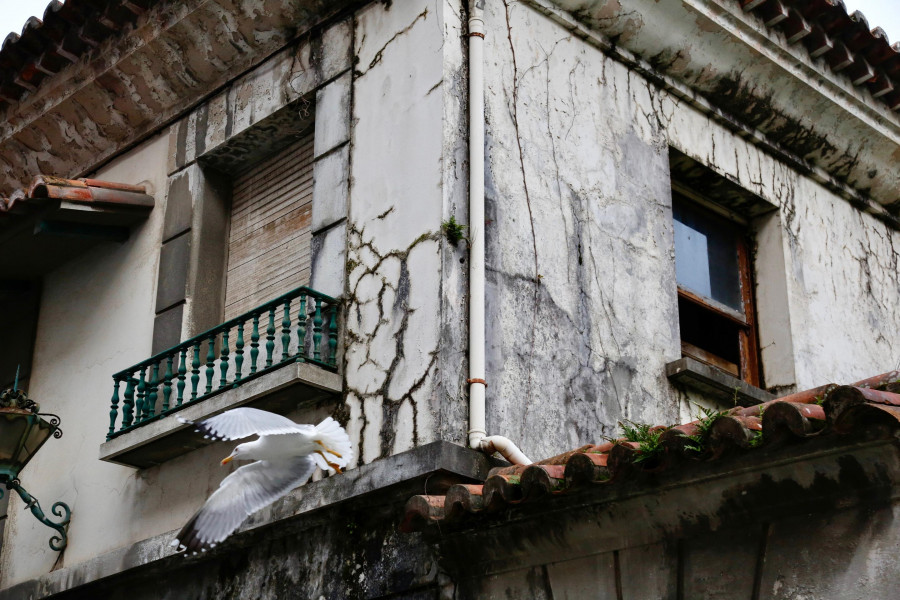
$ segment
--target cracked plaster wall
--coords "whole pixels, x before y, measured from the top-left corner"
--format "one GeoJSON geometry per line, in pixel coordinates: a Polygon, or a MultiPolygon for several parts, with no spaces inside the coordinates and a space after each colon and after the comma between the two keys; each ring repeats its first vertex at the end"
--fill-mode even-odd
{"type": "MultiPolygon", "coordinates": [[[[270,115],[302,98],[316,98],[315,195],[323,206],[315,207],[312,282],[319,289],[338,297],[343,293],[348,147],[350,115],[351,20],[342,20],[285,49],[237,80],[170,128],[161,130],[149,141],[124,154],[89,176],[112,181],[147,185],[157,203],[147,222],[135,229],[126,244],[101,247],[45,277],[34,360],[35,373],[28,391],[46,410],[60,415],[65,434],[61,440],[50,440],[22,475],[26,486],[42,502],[46,513],[57,499],[68,503],[73,510],[68,546],[56,566],[71,566],[127,545],[180,527],[230,472],[217,464],[233,447],[232,442],[204,448],[149,469],[136,470],[99,461],[96,453],[107,432],[112,373],[150,356],[159,257],[167,205],[167,177],[196,169],[196,158],[224,148],[227,142],[265,121],[270,115]]],[[[17,551],[3,553],[1,588],[50,572],[59,556],[46,546],[52,531],[34,520],[17,497],[11,501],[4,543],[17,551]]],[[[307,421],[326,417],[322,407],[314,406],[294,418],[307,421]]],[[[286,132],[270,126],[265,132],[271,138],[286,132]]],[[[210,199],[197,195],[195,209],[210,199]]]]}
{"type": "MultiPolygon", "coordinates": [[[[166,209],[167,179],[196,168],[197,160],[230,147],[229,142],[299,98],[316,98],[313,286],[346,298],[345,361],[347,410],[342,413],[364,463],[445,437],[462,440],[465,426],[464,372],[465,250],[447,245],[439,229],[449,213],[463,219],[466,200],[463,43],[460,7],[430,1],[368,4],[350,17],[281,50],[257,68],[236,79],[153,140],[116,159],[93,176],[134,183],[152,174],[157,206],[150,219],[123,248],[102,256],[94,253],[47,277],[35,363],[36,376],[30,392],[62,417],[67,436],[49,444],[28,469],[46,475],[31,487],[47,508],[58,498],[74,508],[69,545],[59,564],[67,566],[181,526],[229,471],[216,466],[231,444],[214,445],[139,472],[95,460],[108,425],[110,374],[150,355],[158,255],[166,209]],[[65,322],[74,317],[93,328],[87,338],[65,322]],[[443,356],[452,362],[445,377],[439,363],[443,356]],[[76,393],[60,389],[74,380],[80,383],[76,393]],[[97,296],[97,289],[112,295],[108,302],[97,296]],[[69,343],[53,347],[60,334],[69,343]],[[453,397],[445,397],[443,377],[453,397]],[[80,456],[72,468],[67,456],[80,456]]],[[[48,533],[13,501],[6,539],[18,552],[4,553],[3,588],[50,571],[57,556],[46,548],[48,533]]]]}
{"type": "Polygon", "coordinates": [[[348,276],[345,387],[352,436],[358,441],[360,460],[366,462],[441,438],[461,441],[465,428],[464,371],[464,268],[464,252],[449,247],[441,235],[441,223],[450,214],[460,215],[465,204],[464,151],[461,110],[464,93],[462,65],[461,16],[458,5],[424,0],[371,4],[356,15],[351,182],[348,222],[348,276]]]}
{"type": "MultiPolygon", "coordinates": [[[[146,185],[157,204],[146,222],[135,229],[126,243],[102,245],[48,275],[44,280],[34,354],[34,373],[27,393],[41,404],[42,411],[60,415],[63,438],[50,439],[22,473],[23,485],[39,500],[48,516],[53,502],[65,501],[73,511],[68,546],[62,561],[78,562],[122,543],[122,538],[141,533],[143,527],[153,528],[152,516],[141,510],[159,490],[148,490],[132,470],[97,461],[98,447],[108,427],[108,409],[102,398],[110,396],[110,375],[123,365],[136,363],[149,355],[157,264],[164,212],[166,151],[168,146],[165,136],[158,136],[94,175],[98,178],[146,185]]],[[[1,570],[3,587],[49,571],[58,557],[46,545],[53,531],[34,519],[16,495],[10,501],[1,570]]]]}
{"type": "Polygon", "coordinates": [[[150,356],[158,262],[166,203],[166,166],[169,147],[168,136],[163,133],[93,174],[95,178],[146,185],[157,202],[147,221],[134,230],[124,245],[104,245],[50,273],[44,280],[34,358],[35,375],[30,380],[29,396],[40,402],[43,411],[60,415],[63,438],[49,440],[22,473],[23,486],[40,501],[46,514],[53,520],[50,510],[55,501],[65,501],[72,510],[68,546],[62,554],[53,551],[46,545],[54,531],[36,521],[16,494],[11,498],[0,569],[0,589],[46,574],[56,567],[77,565],[123,546],[181,527],[232,469],[219,467],[219,461],[232,450],[234,443],[217,443],[151,468],[138,470],[98,461],[98,448],[107,433],[111,374],[150,356]]]}
{"type": "MultiPolygon", "coordinates": [[[[693,409],[664,377],[663,366],[680,355],[677,325],[668,152],[671,144],[780,208],[771,246],[783,262],[784,308],[792,346],[764,361],[788,360],[794,366],[777,384],[801,389],[829,381],[847,382],[892,368],[900,357],[900,348],[888,333],[899,325],[896,232],[783,165],[520,2],[487,2],[487,176],[489,432],[508,435],[535,457],[548,456],[611,434],[619,418],[666,423],[686,419],[693,409]]],[[[345,223],[338,211],[328,217],[323,246],[346,234],[346,325],[344,373],[349,427],[363,463],[441,438],[462,443],[466,427],[466,251],[448,244],[440,233],[441,222],[452,215],[466,223],[465,19],[459,2],[411,1],[367,4],[352,18],[351,128],[349,144],[329,155],[347,163],[350,177],[345,223]]],[[[46,473],[31,489],[48,507],[56,498],[70,503],[75,511],[63,564],[74,564],[121,545],[178,527],[226,473],[215,466],[225,449],[215,445],[140,473],[94,460],[104,432],[110,373],[149,355],[157,249],[165,206],[159,195],[177,156],[165,156],[166,144],[156,138],[111,163],[95,176],[137,182],[130,169],[153,170],[158,207],[142,230],[119,253],[94,253],[48,277],[35,360],[33,395],[63,417],[66,438],[50,441],[28,471],[46,473]],[[103,314],[103,343],[65,363],[54,359],[66,342],[90,340],[82,326],[103,314]],[[99,298],[87,282],[96,280],[124,297],[99,298]],[[75,393],[65,383],[77,379],[84,388],[75,393]],[[71,468],[68,456],[86,457],[71,468]],[[109,285],[123,276],[130,285],[109,285]]],[[[12,501],[6,539],[18,552],[4,554],[2,586],[48,572],[56,557],[45,548],[48,532],[12,501]]],[[[249,75],[248,84],[273,78],[285,84],[294,71],[270,66],[249,75]]],[[[197,132],[186,135],[185,161],[196,151],[197,132]]],[[[203,144],[220,143],[211,127],[203,144]]]]}
{"type": "Polygon", "coordinates": [[[680,356],[676,295],[668,148],[675,147],[779,208],[774,226],[767,225],[765,262],[757,264],[758,296],[770,312],[759,316],[761,330],[789,327],[788,344],[762,339],[763,364],[781,390],[802,389],[832,381],[846,383],[892,369],[900,358],[900,346],[888,333],[899,324],[897,232],[728,131],[690,105],[664,91],[520,1],[487,2],[486,75],[487,132],[488,358],[488,430],[514,438],[527,454],[543,458],[614,433],[618,419],[658,423],[682,421],[698,411],[664,376],[664,365],[680,356]],[[777,369],[784,360],[794,369],[777,369]]]}

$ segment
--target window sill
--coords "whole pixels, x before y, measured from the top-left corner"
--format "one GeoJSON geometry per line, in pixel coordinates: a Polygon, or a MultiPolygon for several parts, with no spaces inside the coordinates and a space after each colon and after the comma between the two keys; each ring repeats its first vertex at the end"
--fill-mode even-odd
{"type": "MultiPolygon", "coordinates": [[[[309,363],[288,363],[282,367],[243,384],[178,411],[177,416],[192,421],[198,421],[239,406],[250,406],[281,414],[285,414],[297,408],[298,404],[312,404],[325,398],[340,396],[342,388],[342,378],[340,374],[331,372],[309,363]]],[[[154,466],[212,443],[195,434],[192,427],[178,421],[173,414],[165,418],[150,422],[100,445],[100,460],[132,467],[143,468],[154,466]]]]}
{"type": "Polygon", "coordinates": [[[736,403],[741,406],[750,406],[775,399],[777,397],[763,389],[751,385],[721,370],[689,357],[684,357],[666,365],[666,375],[671,382],[679,384],[709,396],[717,400],[730,405],[736,403]]]}

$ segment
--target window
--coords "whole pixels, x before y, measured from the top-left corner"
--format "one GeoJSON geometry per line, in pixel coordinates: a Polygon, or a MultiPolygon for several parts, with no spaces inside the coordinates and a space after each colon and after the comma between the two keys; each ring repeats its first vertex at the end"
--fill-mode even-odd
{"type": "Polygon", "coordinates": [[[232,188],[232,207],[224,307],[225,320],[233,318],[298,287],[309,284],[313,171],[313,134],[310,130],[285,148],[269,156],[236,176],[232,188]]]}
{"type": "Polygon", "coordinates": [[[676,271],[682,354],[718,368],[754,386],[760,386],[750,253],[747,237],[740,223],[722,217],[727,212],[689,190],[673,185],[673,207],[676,271]]]}

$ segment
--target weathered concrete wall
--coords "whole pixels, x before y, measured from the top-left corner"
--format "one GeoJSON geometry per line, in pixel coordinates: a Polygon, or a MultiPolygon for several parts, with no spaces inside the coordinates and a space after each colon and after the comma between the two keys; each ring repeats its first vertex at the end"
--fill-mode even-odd
{"type": "MultiPolygon", "coordinates": [[[[764,371],[769,384],[785,390],[856,379],[891,369],[900,357],[900,348],[889,333],[899,326],[897,233],[631,70],[525,3],[487,2],[487,219],[484,225],[488,243],[488,432],[508,435],[533,457],[547,457],[613,433],[619,419],[671,424],[691,416],[690,396],[675,390],[664,376],[664,365],[680,356],[674,267],[669,160],[671,145],[778,207],[779,213],[759,223],[757,272],[764,371]]],[[[74,509],[64,566],[179,527],[226,474],[215,464],[226,450],[219,444],[152,468],[138,472],[98,462],[95,454],[106,430],[111,373],[149,356],[159,249],[166,203],[167,177],[197,166],[193,162],[291,102],[316,94],[316,199],[327,193],[330,202],[313,206],[319,262],[312,285],[346,297],[345,417],[362,464],[438,439],[462,442],[466,428],[466,251],[446,242],[440,224],[451,215],[466,223],[464,12],[460,2],[374,2],[341,23],[341,33],[288,47],[173,125],[171,139],[160,135],[111,162],[94,176],[133,184],[148,180],[158,203],[148,222],[122,247],[97,250],[47,277],[30,394],[62,417],[65,437],[48,443],[22,478],[47,509],[58,498],[74,509]],[[352,70],[320,62],[331,42],[348,49],[352,70]]],[[[45,545],[50,532],[11,502],[2,568],[2,587],[48,572],[57,558],[45,545]]]]}
{"type": "Polygon", "coordinates": [[[898,542],[897,447],[893,439],[894,424],[888,425],[882,442],[875,435],[843,441],[828,433],[800,444],[788,443],[742,454],[737,451],[718,460],[671,462],[668,467],[632,472],[609,484],[597,484],[531,499],[491,515],[483,513],[469,522],[445,523],[443,529],[431,528],[428,539],[439,545],[443,566],[456,585],[452,598],[601,598],[613,600],[672,599],[734,600],[740,598],[849,600],[893,597],[900,578],[897,556],[889,550],[898,542]]]}
{"type": "MultiPolygon", "coordinates": [[[[195,247],[205,240],[207,251],[222,253],[222,245],[202,238],[211,202],[195,159],[221,150],[236,138],[247,146],[247,130],[296,100],[322,93],[314,170],[322,188],[316,192],[321,206],[338,206],[337,213],[320,214],[313,259],[313,282],[336,297],[342,295],[343,268],[334,273],[333,263],[343,264],[345,237],[339,224],[345,215],[347,171],[340,166],[349,133],[349,73],[352,31],[348,21],[341,21],[294,47],[289,47],[241,78],[175,125],[91,175],[96,178],[148,186],[158,203],[147,223],[135,230],[126,245],[101,248],[51,274],[45,279],[30,394],[41,401],[45,410],[60,414],[65,437],[49,442],[23,475],[25,484],[48,508],[57,498],[68,503],[73,511],[68,547],[60,565],[71,565],[110,550],[179,527],[215,488],[228,471],[216,465],[231,445],[214,445],[151,469],[137,471],[99,462],[96,451],[107,430],[112,373],[150,356],[161,241],[177,232],[173,225],[179,214],[194,229],[195,247]],[[195,184],[177,198],[187,205],[180,211],[167,211],[167,194],[175,198],[171,181],[187,173],[195,184]],[[337,168],[319,168],[337,161],[337,168]]],[[[5,545],[17,552],[3,552],[2,587],[45,573],[53,566],[56,556],[46,545],[48,529],[20,510],[21,501],[12,501],[5,545]]],[[[222,320],[221,309],[200,319],[197,315],[221,291],[222,277],[210,272],[213,262],[199,254],[186,264],[165,269],[160,278],[175,276],[170,270],[189,270],[184,326],[174,325],[183,339],[222,320]]],[[[269,141],[292,132],[270,127],[262,128],[269,141]]]]}
{"type": "MultiPolygon", "coordinates": [[[[447,214],[462,215],[466,182],[462,174],[463,138],[444,135],[445,129],[462,130],[462,48],[460,11],[425,2],[375,3],[282,50],[211,97],[150,142],[113,161],[93,176],[134,184],[150,177],[158,204],[151,217],[126,246],[92,254],[48,277],[31,393],[62,418],[66,436],[48,445],[26,472],[42,474],[32,491],[46,504],[60,498],[74,508],[69,545],[59,564],[67,567],[122,546],[180,527],[229,471],[216,465],[230,445],[214,445],[139,472],[96,461],[96,451],[107,429],[112,373],[150,356],[160,244],[190,227],[189,236],[200,239],[209,198],[204,182],[211,169],[224,170],[293,131],[279,115],[315,103],[312,287],[347,299],[346,378],[347,408],[338,414],[346,420],[362,463],[438,439],[443,410],[459,413],[466,408],[460,393],[464,356],[456,345],[440,343],[443,330],[462,340],[464,250],[447,245],[439,230],[447,214]],[[448,352],[455,366],[448,377],[457,397],[445,404],[437,353],[448,352]],[[449,303],[442,294],[443,272],[454,278],[449,303]],[[167,211],[167,193],[174,198],[177,189],[182,210],[167,211]],[[109,302],[98,303],[98,291],[111,296],[109,302]]],[[[17,552],[4,552],[2,588],[48,572],[57,558],[46,546],[47,534],[13,501],[5,544],[17,552]]],[[[204,272],[210,263],[194,257],[184,294],[186,310],[177,314],[182,339],[213,323],[197,314],[220,289],[220,278],[204,272]]],[[[461,439],[464,420],[446,426],[461,439]]]]}
{"type": "Polygon", "coordinates": [[[687,97],[707,98],[710,104],[738,117],[747,128],[802,159],[820,180],[855,197],[879,213],[895,202],[900,178],[893,167],[898,159],[897,147],[900,142],[900,118],[883,103],[872,98],[865,86],[855,87],[847,73],[831,69],[827,60],[812,58],[802,44],[789,44],[782,33],[766,26],[760,16],[742,10],[741,3],[730,0],[687,0],[665,4],[654,0],[526,0],[550,13],[566,11],[581,23],[614,41],[614,52],[637,58],[639,63],[676,84],[687,97]]]}
{"type": "MultiPolygon", "coordinates": [[[[459,214],[464,182],[459,181],[460,161],[459,127],[461,42],[459,13],[444,4],[419,0],[399,3],[375,3],[360,11],[356,18],[352,148],[347,267],[348,275],[345,386],[353,439],[358,440],[360,459],[365,462],[435,440],[443,406],[449,403],[458,414],[463,397],[445,398],[441,388],[441,368],[453,369],[447,376],[454,394],[458,394],[463,362],[459,311],[463,301],[459,256],[445,245],[440,224],[450,214],[459,214]],[[445,365],[438,358],[450,355],[445,365]]],[[[458,440],[465,423],[456,424],[458,440]]]]}
{"type": "MultiPolygon", "coordinates": [[[[149,355],[155,282],[164,207],[166,153],[169,145],[161,134],[96,174],[97,178],[126,183],[146,185],[157,204],[146,223],[139,226],[125,244],[101,246],[47,276],[44,281],[29,394],[41,404],[42,410],[60,415],[64,435],[60,440],[50,439],[22,473],[23,485],[40,501],[48,514],[53,501],[62,500],[74,510],[66,559],[82,560],[103,548],[114,547],[129,529],[142,527],[134,512],[134,500],[123,488],[123,477],[134,479],[131,472],[96,460],[98,442],[102,441],[108,426],[108,409],[102,399],[110,394],[110,375],[124,365],[136,363],[149,355]]],[[[46,545],[52,531],[34,519],[17,496],[10,501],[2,564],[2,586],[49,571],[58,557],[46,545]]]]}
{"type": "Polygon", "coordinates": [[[634,123],[636,110],[628,88],[641,82],[621,67],[525,5],[488,3],[486,51],[486,96],[488,129],[488,314],[489,432],[511,436],[529,455],[548,456],[614,433],[619,418],[661,423],[677,417],[677,405],[664,377],[663,364],[679,357],[667,147],[659,134],[634,123]],[[621,88],[611,79],[619,74],[626,79],[621,88]]]}
{"type": "MultiPolygon", "coordinates": [[[[167,556],[168,551],[135,546],[128,550],[151,561],[122,575],[117,574],[100,581],[95,580],[96,572],[104,569],[108,556],[70,572],[67,581],[50,584],[45,579],[31,581],[0,594],[11,599],[41,598],[57,592],[54,597],[71,599],[224,600],[279,600],[287,598],[331,599],[396,598],[436,598],[435,590],[441,577],[433,547],[419,536],[400,533],[397,527],[403,504],[376,502],[372,505],[332,507],[324,512],[265,527],[236,544],[197,557],[167,556]]],[[[135,557],[117,553],[116,559],[125,563],[133,562],[135,557]]]]}
{"type": "Polygon", "coordinates": [[[313,520],[302,528],[292,527],[264,533],[254,544],[201,562],[180,560],[156,571],[144,572],[142,577],[116,581],[67,596],[73,598],[108,598],[112,600],[202,599],[207,600],[280,600],[286,598],[301,598],[339,600],[350,598],[434,598],[439,571],[433,549],[417,538],[397,531],[399,506],[377,506],[358,512],[334,511],[327,519],[313,520]]]}
{"type": "Polygon", "coordinates": [[[680,356],[675,280],[668,147],[675,147],[779,208],[775,220],[757,224],[764,246],[756,264],[764,370],[780,390],[801,389],[832,381],[849,382],[893,368],[900,357],[897,341],[882,332],[895,330],[899,322],[897,232],[732,133],[683,100],[676,98],[524,3],[491,2],[487,3],[486,92],[488,131],[488,215],[489,431],[513,437],[529,455],[549,456],[613,433],[618,419],[670,424],[696,413],[686,394],[675,391],[664,376],[664,364],[680,356]]]}
{"type": "Polygon", "coordinates": [[[722,600],[756,597],[767,600],[826,599],[857,600],[892,597],[900,581],[891,549],[898,541],[898,527],[892,526],[898,517],[898,506],[868,511],[851,510],[834,514],[788,518],[762,527],[728,528],[680,539],[633,547],[457,582],[454,598],[488,600],[512,598],[580,599],[597,598],[620,600],[695,598],[722,600]]]}

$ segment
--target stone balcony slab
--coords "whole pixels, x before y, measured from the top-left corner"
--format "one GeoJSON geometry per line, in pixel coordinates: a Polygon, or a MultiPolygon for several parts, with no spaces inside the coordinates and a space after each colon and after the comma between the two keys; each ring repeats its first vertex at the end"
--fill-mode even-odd
{"type": "MultiPolygon", "coordinates": [[[[312,405],[330,398],[339,398],[342,388],[341,375],[308,363],[298,362],[288,364],[201,401],[187,405],[177,412],[177,416],[190,421],[199,421],[236,407],[249,406],[285,415],[302,405],[312,405]]],[[[175,415],[169,414],[116,437],[100,445],[100,460],[138,468],[151,467],[212,443],[195,433],[192,427],[177,420],[175,415]]]]}

